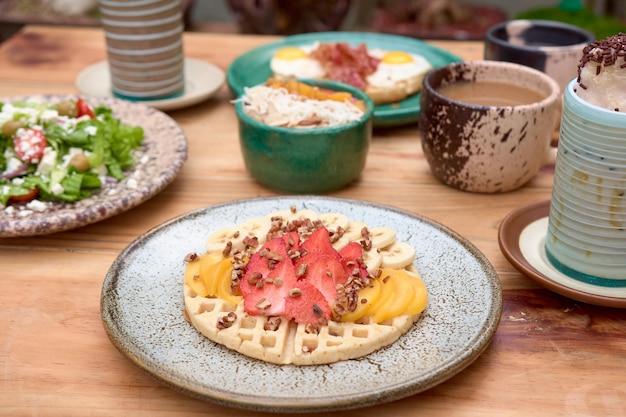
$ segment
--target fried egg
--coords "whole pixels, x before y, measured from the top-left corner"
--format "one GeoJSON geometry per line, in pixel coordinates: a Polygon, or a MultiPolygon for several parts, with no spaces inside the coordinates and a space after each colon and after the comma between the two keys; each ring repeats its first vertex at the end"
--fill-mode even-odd
{"type": "Polygon", "coordinates": [[[325,72],[320,62],[308,56],[310,52],[315,46],[308,47],[304,46],[282,48],[275,52],[270,62],[270,66],[274,76],[281,79],[294,78],[324,78],[325,72]]]}
{"type": "Polygon", "coordinates": [[[379,59],[381,59],[375,72],[366,77],[368,84],[374,87],[381,88],[387,88],[392,86],[401,81],[417,77],[429,70],[432,66],[426,59],[421,56],[401,51],[386,51],[378,49],[369,50],[369,55],[379,59]]]}

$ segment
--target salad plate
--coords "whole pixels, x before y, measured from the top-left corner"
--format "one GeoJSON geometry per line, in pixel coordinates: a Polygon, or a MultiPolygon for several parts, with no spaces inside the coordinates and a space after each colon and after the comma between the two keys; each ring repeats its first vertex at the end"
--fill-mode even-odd
{"type": "MultiPolygon", "coordinates": [[[[143,143],[134,153],[135,164],[125,172],[125,178],[118,182],[107,182],[97,191],[85,199],[70,203],[64,202],[47,202],[44,210],[0,209],[0,237],[13,237],[43,235],[72,229],[94,223],[124,212],[142,203],[155,195],[168,185],[178,174],[187,156],[187,140],[181,127],[167,115],[151,107],[140,104],[109,97],[91,97],[84,100],[93,107],[101,104],[111,108],[114,117],[119,118],[123,124],[142,127],[144,131],[143,143]]],[[[76,99],[76,95],[43,95],[0,98],[0,102],[8,103],[30,99],[46,102],[55,103],[69,99],[76,99]]]]}
{"type": "Polygon", "coordinates": [[[101,317],[108,336],[117,349],[133,363],[159,381],[180,392],[215,403],[236,408],[270,412],[315,412],[358,408],[391,401],[416,394],[442,383],[463,370],[486,349],[495,333],[502,310],[502,292],[498,276],[486,257],[468,241],[453,231],[429,219],[391,207],[353,200],[313,196],[270,197],[241,200],[199,209],[174,218],[139,237],[120,253],[105,277],[101,294],[101,317]],[[218,229],[293,206],[318,212],[339,212],[372,226],[386,225],[395,229],[399,239],[412,245],[418,251],[415,264],[429,292],[429,304],[416,324],[393,344],[362,358],[317,366],[275,365],[250,358],[207,339],[184,319],[182,289],[186,253],[204,251],[206,236],[218,229]]]}
{"type": "Polygon", "coordinates": [[[595,305],[619,308],[626,308],[626,291],[622,288],[602,287],[580,281],[565,275],[554,267],[548,259],[544,248],[548,225],[548,219],[550,208],[550,200],[545,200],[522,206],[508,214],[499,227],[498,239],[501,250],[506,258],[521,272],[540,285],[554,292],[572,299],[595,305]]]}
{"type": "MultiPolygon", "coordinates": [[[[310,45],[316,42],[347,42],[354,46],[364,43],[370,48],[380,48],[390,50],[399,50],[423,56],[427,60],[435,67],[443,66],[453,62],[458,62],[462,59],[445,50],[430,45],[417,39],[401,36],[375,33],[343,32],[322,32],[320,33],[311,33],[289,36],[281,40],[261,46],[249,51],[235,59],[227,70],[226,79],[231,92],[237,97],[242,96],[245,87],[251,87],[265,82],[272,74],[270,67],[270,61],[277,50],[289,46],[303,46],[310,45]]],[[[396,103],[377,105],[374,111],[374,127],[390,127],[415,123],[419,120],[420,102],[420,92],[396,103]]]]}
{"type": "MultiPolygon", "coordinates": [[[[185,108],[202,102],[210,98],[225,84],[225,73],[216,66],[206,62],[190,58],[185,58],[185,90],[181,96],[164,99],[139,101],[140,102],[163,111],[170,111],[185,108]]],[[[108,97],[112,96],[108,61],[101,61],[86,68],[79,74],[76,80],[76,86],[82,94],[99,97],[108,97]]]]}

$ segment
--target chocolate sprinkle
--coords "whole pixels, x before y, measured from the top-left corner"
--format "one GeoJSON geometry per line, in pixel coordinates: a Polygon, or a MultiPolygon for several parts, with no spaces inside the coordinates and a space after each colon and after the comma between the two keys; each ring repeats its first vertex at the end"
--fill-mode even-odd
{"type": "Polygon", "coordinates": [[[607,66],[615,65],[620,57],[624,62],[618,67],[625,68],[626,66],[626,33],[618,33],[620,34],[601,40],[592,42],[583,49],[583,55],[578,66],[578,81],[580,84],[581,78],[581,73],[582,69],[587,63],[592,62],[597,63],[596,74],[597,76],[601,71],[602,65],[607,66]]]}

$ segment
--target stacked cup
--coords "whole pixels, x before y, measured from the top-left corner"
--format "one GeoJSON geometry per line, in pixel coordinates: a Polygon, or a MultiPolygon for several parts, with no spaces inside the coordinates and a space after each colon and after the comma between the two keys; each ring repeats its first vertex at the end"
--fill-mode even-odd
{"type": "Polygon", "coordinates": [[[556,164],[546,244],[546,254],[551,263],[566,275],[584,282],[605,287],[626,287],[626,113],[612,111],[588,103],[579,97],[574,90],[577,83],[575,78],[568,85],[565,92],[558,154],[556,164]]]}
{"type": "Polygon", "coordinates": [[[184,59],[182,35],[184,30],[180,0],[99,0],[99,8],[101,15],[101,22],[105,33],[112,88],[112,92],[115,96],[131,100],[145,100],[170,98],[182,95],[184,88],[184,59]]]}

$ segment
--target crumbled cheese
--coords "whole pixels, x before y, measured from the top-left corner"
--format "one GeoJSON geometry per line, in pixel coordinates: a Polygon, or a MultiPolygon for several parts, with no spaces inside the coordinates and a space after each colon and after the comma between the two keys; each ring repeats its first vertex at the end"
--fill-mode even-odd
{"type": "Polygon", "coordinates": [[[12,206],[9,206],[4,209],[4,210],[7,215],[11,215],[14,214],[15,210],[16,209],[12,206]]]}
{"type": "Polygon", "coordinates": [[[57,110],[49,109],[47,109],[42,112],[40,117],[42,121],[55,121],[58,117],[59,116],[57,110]]]}
{"type": "Polygon", "coordinates": [[[54,195],[58,195],[63,194],[64,190],[65,191],[63,186],[61,184],[57,183],[58,184],[53,185],[51,189],[51,191],[54,195]]]}
{"type": "Polygon", "coordinates": [[[96,126],[88,126],[86,127],[85,127],[84,131],[88,134],[92,136],[94,136],[96,135],[98,130],[96,126]]]}
{"type": "Polygon", "coordinates": [[[16,171],[25,163],[20,160],[14,157],[11,157],[7,163],[7,169],[4,170],[3,174],[6,174],[16,171]]]}
{"type": "Polygon", "coordinates": [[[14,157],[11,157],[8,161],[4,173],[10,173],[15,171],[21,167],[24,163],[21,160],[14,157]]]}
{"type": "Polygon", "coordinates": [[[13,120],[14,113],[15,109],[14,106],[9,103],[5,103],[2,108],[2,112],[0,112],[0,126],[10,120],[13,120]]]}
{"type": "Polygon", "coordinates": [[[43,202],[39,200],[35,199],[27,203],[26,206],[29,210],[30,209],[35,212],[42,212],[46,210],[47,209],[47,205],[43,202]]]}
{"type": "Polygon", "coordinates": [[[68,117],[69,116],[59,116],[57,119],[57,124],[61,127],[67,132],[72,132],[74,131],[76,127],[77,119],[68,117]]]}
{"type": "MultiPolygon", "coordinates": [[[[33,107],[13,107],[13,114],[19,114],[27,117],[26,124],[33,124],[37,122],[40,114],[40,109],[33,107]]],[[[35,105],[39,103],[37,100],[28,100],[29,103],[36,103],[35,105]]],[[[3,113],[6,106],[6,103],[3,107],[3,113]]]]}
{"type": "Polygon", "coordinates": [[[18,213],[19,216],[21,217],[25,217],[29,216],[34,213],[33,212],[32,210],[20,210],[18,213]]]}
{"type": "Polygon", "coordinates": [[[102,166],[92,169],[92,173],[93,172],[98,175],[98,176],[100,180],[103,184],[106,183],[106,179],[108,172],[106,165],[102,165],[102,166]]]}
{"type": "Polygon", "coordinates": [[[23,184],[24,182],[24,178],[22,177],[16,177],[11,180],[12,184],[13,184],[18,186],[23,184]]]}
{"type": "Polygon", "coordinates": [[[142,164],[146,164],[149,160],[150,159],[148,155],[143,155],[140,159],[140,163],[142,164]]]}
{"type": "Polygon", "coordinates": [[[137,185],[137,180],[133,178],[129,178],[127,182],[127,188],[132,189],[136,189],[138,184],[137,185]]]}
{"type": "Polygon", "coordinates": [[[50,174],[56,164],[57,151],[50,147],[46,147],[44,150],[43,155],[39,164],[36,172],[39,174],[50,174]]]}

